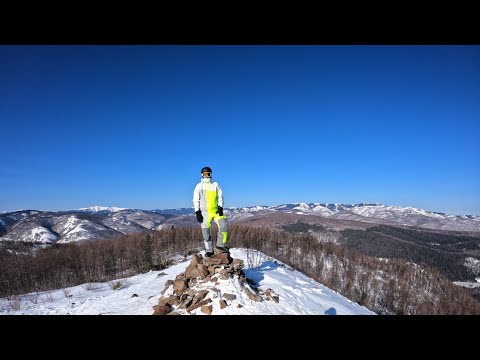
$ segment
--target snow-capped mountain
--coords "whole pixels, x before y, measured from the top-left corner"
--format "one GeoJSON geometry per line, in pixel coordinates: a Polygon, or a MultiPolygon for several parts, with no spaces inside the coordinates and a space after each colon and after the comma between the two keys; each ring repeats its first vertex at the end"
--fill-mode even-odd
{"type": "Polygon", "coordinates": [[[58,212],[42,212],[29,210],[0,215],[3,224],[0,229],[0,241],[10,241],[41,244],[64,243],[79,241],[109,238],[115,236],[154,229],[165,223],[169,224],[171,216],[149,211],[131,210],[108,211],[104,210],[94,211],[89,210],[58,212]]]}
{"type": "MultiPolygon", "coordinates": [[[[250,299],[234,279],[219,279],[217,284],[205,285],[204,290],[211,290],[209,295],[214,297],[211,302],[214,315],[255,314],[261,315],[276,314],[363,315],[373,315],[374,313],[303,274],[286,266],[280,262],[263,255],[264,261],[257,267],[243,269],[247,277],[256,283],[259,288],[272,290],[278,297],[278,301],[269,301],[257,302],[250,299]],[[222,308],[220,304],[225,293],[229,295],[222,308]]],[[[151,315],[153,306],[157,304],[167,281],[176,279],[177,275],[184,273],[191,260],[191,256],[186,260],[161,271],[154,271],[107,283],[90,283],[68,288],[29,294],[9,299],[0,299],[0,315],[27,314],[124,314],[151,315]]],[[[246,249],[231,249],[232,257],[242,260],[248,265],[248,255],[246,249]]],[[[191,314],[204,314],[197,307],[191,314]]]]}
{"type": "Polygon", "coordinates": [[[300,203],[294,203],[275,206],[258,206],[238,208],[231,208],[227,209],[227,214],[231,220],[238,221],[245,220],[252,217],[277,212],[281,212],[313,216],[318,216],[333,219],[338,219],[356,221],[371,223],[379,223],[397,225],[406,225],[441,230],[471,231],[480,232],[480,216],[470,215],[460,216],[428,211],[411,207],[403,207],[378,204],[367,204],[363,203],[350,205],[344,204],[300,203]]]}
{"type": "Polygon", "coordinates": [[[112,207],[98,206],[95,206],[91,207],[77,209],[81,211],[94,212],[109,212],[113,213],[124,210],[127,210],[127,208],[112,207]]]}
{"type": "MultiPolygon", "coordinates": [[[[193,208],[187,208],[156,210],[129,209],[112,207],[94,206],[93,207],[57,212],[26,210],[0,214],[0,241],[14,241],[36,243],[62,243],[94,239],[103,239],[117,235],[176,226],[193,226],[198,225],[194,216],[193,208]]],[[[428,211],[411,207],[403,207],[378,204],[353,204],[292,203],[272,206],[258,206],[234,208],[226,208],[225,212],[230,223],[247,221],[260,218],[270,214],[283,213],[328,219],[332,221],[351,221],[369,224],[376,224],[405,225],[440,230],[446,230],[480,232],[480,216],[468,215],[460,216],[428,211]]]]}

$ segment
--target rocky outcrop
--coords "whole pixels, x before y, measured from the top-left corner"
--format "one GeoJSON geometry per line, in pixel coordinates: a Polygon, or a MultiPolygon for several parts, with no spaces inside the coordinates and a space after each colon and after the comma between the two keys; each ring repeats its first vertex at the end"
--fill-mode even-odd
{"type": "MultiPolygon", "coordinates": [[[[197,253],[192,256],[192,260],[183,273],[176,276],[175,280],[170,280],[166,281],[162,296],[159,300],[158,305],[154,305],[154,315],[158,315],[190,313],[199,308],[201,312],[208,315],[212,314],[214,309],[213,300],[216,299],[215,304],[216,308],[223,309],[231,305],[239,300],[237,295],[226,293],[221,294],[221,291],[214,285],[219,285],[223,281],[229,281],[235,278],[246,296],[242,297],[258,302],[265,300],[269,300],[275,297],[278,301],[278,297],[270,288],[261,293],[252,280],[248,279],[245,275],[243,268],[244,264],[243,260],[232,258],[229,253],[218,253],[209,257],[202,257],[202,255],[197,253]]],[[[241,304],[237,303],[237,307],[242,308],[241,304]]]]}

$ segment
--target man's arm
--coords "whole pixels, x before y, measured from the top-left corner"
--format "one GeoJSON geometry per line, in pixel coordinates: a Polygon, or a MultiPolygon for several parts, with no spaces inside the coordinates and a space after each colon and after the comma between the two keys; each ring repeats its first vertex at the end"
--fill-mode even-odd
{"type": "Polygon", "coordinates": [[[198,184],[197,184],[194,190],[193,195],[193,202],[194,210],[195,212],[199,210],[200,210],[200,192],[198,184]]]}
{"type": "Polygon", "coordinates": [[[223,208],[224,202],[223,196],[223,192],[221,188],[217,182],[217,198],[218,196],[217,204],[218,206],[223,208]]]}

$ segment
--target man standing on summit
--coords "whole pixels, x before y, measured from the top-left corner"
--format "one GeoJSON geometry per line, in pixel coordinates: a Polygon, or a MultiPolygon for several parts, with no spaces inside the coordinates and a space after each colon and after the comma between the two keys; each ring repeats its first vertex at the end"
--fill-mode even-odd
{"type": "Polygon", "coordinates": [[[212,181],[212,171],[210,167],[204,167],[201,171],[202,178],[200,183],[197,184],[194,190],[193,197],[194,210],[196,215],[197,220],[201,225],[205,248],[206,252],[205,256],[210,257],[213,253],[213,243],[211,237],[211,225],[213,219],[219,228],[216,244],[216,248],[223,252],[229,252],[226,246],[228,241],[227,230],[227,218],[223,214],[223,193],[218,183],[212,181]]]}

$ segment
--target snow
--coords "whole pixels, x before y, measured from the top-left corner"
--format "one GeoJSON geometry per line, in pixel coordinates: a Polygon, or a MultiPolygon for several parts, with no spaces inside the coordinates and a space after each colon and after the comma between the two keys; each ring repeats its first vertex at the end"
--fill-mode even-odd
{"type": "Polygon", "coordinates": [[[474,275],[479,275],[480,273],[480,260],[477,259],[472,257],[467,257],[464,262],[464,266],[470,269],[474,275]]]}
{"type": "Polygon", "coordinates": [[[268,206],[255,206],[251,207],[244,207],[240,209],[244,211],[246,212],[251,211],[260,211],[268,209],[268,206]]]}
{"type": "Polygon", "coordinates": [[[57,240],[57,236],[51,232],[51,231],[44,227],[36,227],[31,230],[31,236],[30,238],[34,240],[36,242],[47,243],[51,243],[56,241],[57,240]]]}
{"type": "Polygon", "coordinates": [[[472,289],[475,288],[480,288],[480,283],[478,282],[453,282],[455,285],[463,287],[472,289]]]}
{"type": "Polygon", "coordinates": [[[0,224],[5,225],[5,222],[4,221],[0,219],[0,224]]]}
{"type": "MultiPolygon", "coordinates": [[[[27,314],[33,315],[48,314],[126,314],[149,315],[153,313],[153,306],[157,304],[166,281],[175,279],[176,275],[184,271],[192,257],[161,271],[154,271],[111,282],[86,284],[68,288],[29,294],[13,299],[0,299],[0,315],[27,314]],[[113,284],[118,283],[122,285],[117,290],[113,290],[113,284]]],[[[262,254],[263,262],[257,267],[244,270],[247,277],[255,281],[263,291],[270,287],[279,297],[279,303],[271,301],[256,302],[250,299],[242,292],[238,279],[219,280],[219,284],[214,286],[218,289],[217,297],[211,304],[213,308],[213,314],[265,314],[337,314],[341,315],[352,314],[365,315],[374,313],[350,300],[299,272],[289,268],[281,263],[262,254]],[[226,308],[220,309],[219,300],[223,293],[235,294],[237,299],[229,300],[226,308]]],[[[231,249],[231,257],[243,259],[247,268],[247,249],[231,249]]],[[[199,308],[191,314],[202,314],[199,308]]],[[[172,291],[171,286],[165,295],[172,291]]]]}
{"type": "Polygon", "coordinates": [[[112,207],[96,206],[91,206],[93,207],[81,208],[77,210],[86,211],[91,211],[96,212],[105,211],[109,211],[114,213],[119,211],[126,210],[129,208],[112,207]]]}
{"type": "Polygon", "coordinates": [[[310,206],[308,204],[304,203],[298,203],[298,206],[297,206],[291,209],[294,210],[299,210],[303,211],[308,210],[306,211],[310,210],[310,206]]]}
{"type": "Polygon", "coordinates": [[[313,212],[317,214],[321,214],[322,216],[327,217],[333,214],[334,214],[334,212],[327,208],[319,204],[315,204],[315,206],[310,210],[313,212]]]}
{"type": "Polygon", "coordinates": [[[80,223],[80,219],[79,219],[74,216],[70,216],[65,224],[64,226],[63,224],[64,232],[67,233],[71,231],[80,223]]]}

